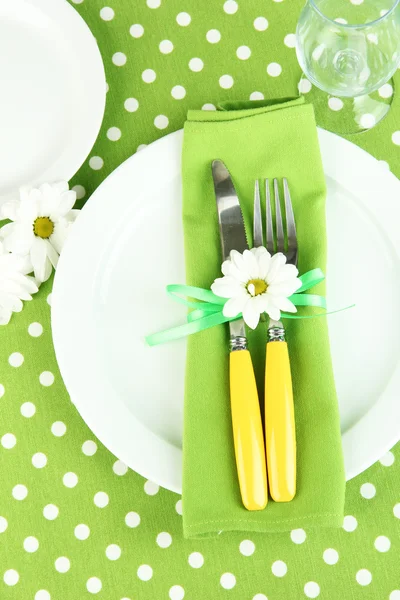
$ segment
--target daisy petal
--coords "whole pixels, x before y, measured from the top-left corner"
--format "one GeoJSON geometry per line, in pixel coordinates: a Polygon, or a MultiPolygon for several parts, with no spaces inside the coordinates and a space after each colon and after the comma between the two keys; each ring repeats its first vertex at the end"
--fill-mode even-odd
{"type": "Polygon", "coordinates": [[[53,267],[56,268],[58,263],[59,255],[56,250],[51,243],[47,240],[45,240],[46,246],[47,257],[48,257],[53,267]]]}
{"type": "Polygon", "coordinates": [[[288,264],[286,264],[281,267],[279,271],[274,278],[270,283],[281,283],[292,280],[296,279],[298,275],[298,270],[296,266],[288,264]]]}
{"type": "Polygon", "coordinates": [[[243,255],[236,250],[232,250],[230,253],[230,259],[237,268],[241,271],[244,269],[244,262],[243,255]]]}
{"type": "Polygon", "coordinates": [[[45,240],[39,237],[35,237],[30,251],[30,257],[36,279],[40,282],[43,282],[47,280],[46,276],[48,272],[48,268],[45,263],[49,262],[47,258],[47,249],[46,245],[45,240]]]}
{"type": "Polygon", "coordinates": [[[260,278],[266,280],[269,272],[271,261],[271,256],[269,252],[265,251],[259,258],[259,270],[260,278]]]}
{"type": "Polygon", "coordinates": [[[251,329],[255,329],[259,323],[260,317],[260,312],[258,308],[258,303],[256,298],[250,298],[246,303],[243,309],[243,318],[245,322],[251,329]]]}
{"type": "Polygon", "coordinates": [[[1,214],[4,219],[8,219],[14,222],[17,218],[18,204],[17,202],[9,202],[4,204],[3,204],[1,208],[1,214]]]}
{"type": "Polygon", "coordinates": [[[296,307],[288,298],[284,297],[275,297],[273,300],[273,304],[282,311],[289,312],[293,312],[293,313],[297,312],[297,308],[296,307]]]}
{"type": "Polygon", "coordinates": [[[255,278],[259,278],[259,269],[258,262],[254,253],[249,250],[245,250],[243,253],[244,266],[243,270],[247,275],[247,280],[255,278]]]}
{"type": "Polygon", "coordinates": [[[0,325],[6,325],[8,324],[10,320],[12,315],[12,311],[6,309],[1,305],[1,301],[0,303],[0,325]]]}
{"type": "MultiPolygon", "coordinates": [[[[268,294],[275,296],[280,296],[289,297],[297,291],[300,287],[298,283],[301,280],[296,279],[280,283],[273,283],[268,286],[268,294]]],[[[301,286],[301,281],[300,284],[301,286]]]]}
{"type": "Polygon", "coordinates": [[[230,298],[239,295],[243,289],[239,282],[235,278],[228,276],[224,276],[226,277],[216,279],[213,283],[211,287],[212,292],[218,296],[226,298],[230,298]]]}
{"type": "Polygon", "coordinates": [[[276,321],[279,321],[281,317],[281,314],[279,309],[270,302],[267,310],[266,311],[266,312],[270,318],[276,321]]]}
{"type": "Polygon", "coordinates": [[[228,299],[223,308],[223,315],[227,317],[234,317],[238,315],[242,312],[245,305],[248,299],[248,295],[245,293],[242,294],[233,298],[228,299]]]}
{"type": "Polygon", "coordinates": [[[239,270],[235,264],[229,259],[225,261],[224,261],[221,267],[221,270],[224,275],[233,277],[242,283],[245,283],[247,280],[246,274],[239,270]]]}
{"type": "Polygon", "coordinates": [[[57,214],[56,219],[63,217],[69,213],[72,209],[76,201],[76,192],[71,190],[62,194],[57,208],[57,214]]]}
{"type": "Polygon", "coordinates": [[[271,257],[268,273],[266,278],[268,284],[272,283],[274,279],[281,270],[282,266],[286,264],[286,257],[281,253],[277,253],[271,257]]]}
{"type": "Polygon", "coordinates": [[[59,222],[55,224],[54,230],[52,234],[49,239],[50,242],[57,252],[60,254],[63,247],[68,234],[68,230],[69,228],[66,224],[64,219],[59,222]]]}

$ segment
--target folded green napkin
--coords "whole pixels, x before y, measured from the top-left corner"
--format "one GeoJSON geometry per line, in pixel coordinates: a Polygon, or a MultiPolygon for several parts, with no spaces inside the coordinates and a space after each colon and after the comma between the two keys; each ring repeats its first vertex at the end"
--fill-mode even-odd
{"type": "MultiPolygon", "coordinates": [[[[345,482],[337,400],[332,370],[326,318],[287,320],[286,325],[293,380],[297,444],[297,495],[291,503],[275,503],[270,498],[265,511],[249,512],[242,506],[236,471],[230,412],[228,325],[221,325],[191,336],[188,341],[184,419],[183,460],[183,524],[185,537],[199,537],[231,530],[267,532],[322,526],[341,526],[343,519],[345,482]]],[[[231,173],[241,204],[249,240],[251,244],[254,182],[256,178],[288,177],[298,232],[300,274],[317,267],[326,270],[325,200],[326,190],[312,105],[298,98],[267,102],[226,103],[217,111],[190,111],[185,125],[183,155],[183,214],[187,279],[187,284],[208,288],[216,277],[220,276],[221,255],[216,206],[210,163],[217,158],[224,161],[231,173]]],[[[249,332],[248,337],[262,405],[266,338],[266,325],[262,323],[255,332],[249,332]]],[[[312,292],[325,294],[324,283],[312,292]]]]}

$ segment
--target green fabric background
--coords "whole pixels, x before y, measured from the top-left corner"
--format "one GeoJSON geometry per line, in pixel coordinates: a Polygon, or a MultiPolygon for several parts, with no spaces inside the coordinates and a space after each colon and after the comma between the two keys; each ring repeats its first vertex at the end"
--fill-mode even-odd
{"type": "MultiPolygon", "coordinates": [[[[337,401],[331,365],[326,319],[286,322],[294,389],[297,448],[297,494],[291,503],[269,502],[265,510],[249,512],[242,506],[235,467],[229,397],[228,327],[217,327],[188,338],[185,406],[183,492],[183,522],[185,536],[208,534],[232,530],[265,532],[288,531],[301,527],[341,526],[343,522],[344,476],[337,401]]],[[[214,188],[211,175],[211,162],[215,157],[223,160],[232,174],[251,242],[254,184],[255,179],[286,176],[289,182],[296,219],[299,248],[299,271],[303,273],[317,267],[326,269],[325,200],[326,188],[312,106],[301,98],[279,104],[246,108],[241,103],[238,110],[222,111],[190,111],[185,126],[183,154],[183,209],[187,279],[188,284],[206,288],[220,273],[221,256],[214,188]]],[[[265,366],[266,326],[249,335],[249,345],[262,399],[263,395],[265,366]]],[[[324,294],[324,286],[320,285],[316,292],[324,294]]]]}
{"type": "MultiPolygon", "coordinates": [[[[301,600],[312,596],[326,600],[400,600],[400,446],[346,486],[345,530],[308,530],[291,534],[276,534],[226,533],[213,540],[184,540],[182,536],[181,507],[179,496],[156,487],[129,470],[125,475],[123,466],[97,441],[97,451],[89,457],[81,450],[84,442],[95,439],[71,403],[60,378],[52,348],[48,299],[52,282],[48,282],[8,327],[0,329],[0,474],[0,600],[83,600],[95,597],[107,600],[215,600],[301,600]],[[101,580],[102,589],[94,597],[85,587],[92,576],[101,580]],[[3,582],[3,575],[13,568],[19,575],[19,582],[12,587],[3,582]],[[70,569],[64,573],[57,572],[54,561],[61,556],[70,559],[70,569]],[[12,490],[18,483],[26,486],[29,495],[23,500],[14,499],[12,490]],[[272,573],[272,564],[282,560],[287,566],[287,574],[280,578],[272,573]],[[30,536],[36,537],[40,545],[35,552],[26,552],[23,541],[30,536]],[[91,534],[83,541],[73,534],[78,524],[88,525],[91,534]],[[152,566],[152,578],[145,582],[136,575],[141,565],[152,566]],[[110,561],[105,552],[111,543],[120,546],[121,557],[110,561]],[[33,467],[32,458],[38,451],[46,454],[47,464],[42,468],[33,467]],[[50,504],[58,507],[58,515],[53,521],[43,517],[43,509],[50,504]],[[74,472],[79,479],[74,488],[65,487],[63,479],[67,472],[74,472]],[[50,387],[40,384],[40,373],[48,371],[54,374],[54,383],[50,387]],[[42,335],[33,338],[27,330],[34,321],[44,326],[42,335]],[[21,367],[10,366],[9,357],[17,351],[25,357],[21,367]],[[125,524],[126,515],[134,512],[141,517],[136,528],[125,524]],[[52,423],[63,422],[67,428],[64,435],[53,435],[52,423]],[[329,566],[323,559],[335,555],[328,548],[338,551],[338,563],[329,566]],[[15,435],[16,445],[8,449],[10,438],[1,437],[9,432],[15,435]],[[387,552],[379,552],[388,544],[378,536],[386,536],[392,544],[387,552]],[[370,580],[363,569],[370,571],[372,582],[365,586],[358,583],[370,580]]],[[[302,0],[238,0],[238,10],[231,15],[224,11],[224,0],[162,0],[159,8],[150,8],[144,0],[84,0],[74,7],[84,16],[100,45],[110,87],[104,124],[92,153],[71,184],[78,185],[81,205],[105,177],[140,146],[183,126],[187,111],[224,100],[248,99],[254,91],[272,97],[295,96],[300,72],[291,43],[302,0]],[[144,83],[140,74],[149,67],[158,74],[153,84],[144,83]],[[282,74],[273,78],[265,72],[268,64],[275,62],[282,66],[282,74]],[[235,80],[232,89],[221,89],[218,79],[228,73],[235,80]],[[203,59],[204,69],[192,72],[187,65],[194,56],[203,59]],[[192,17],[189,26],[178,26],[175,16],[184,11],[192,17]],[[244,44],[252,50],[249,60],[238,59],[236,49],[244,44]],[[160,130],[153,124],[156,117],[162,114],[169,118],[168,128],[160,130]],[[159,42],[170,39],[175,47],[170,54],[160,53],[159,42]],[[213,45],[205,37],[210,29],[220,30],[221,40],[213,45]],[[128,32],[132,24],[142,24],[145,33],[136,39],[128,32]],[[176,84],[184,87],[187,95],[179,101],[170,94],[176,84]],[[126,64],[118,68],[111,59],[116,52],[126,53],[126,64]],[[128,98],[137,98],[140,107],[133,113],[123,107],[128,98]],[[255,29],[253,21],[264,16],[270,25],[263,32],[255,29]],[[114,18],[106,22],[99,13],[106,5],[114,10],[114,18]],[[101,156],[104,165],[98,170],[91,169],[88,159],[101,156]],[[112,126],[121,129],[121,138],[114,142],[106,136],[116,137],[112,126]]],[[[389,166],[400,177],[400,101],[397,95],[391,113],[376,129],[353,140],[389,166]]],[[[130,514],[128,523],[137,524],[140,517],[130,514]]],[[[83,449],[91,454],[96,447],[86,444],[83,449]]],[[[281,574],[284,569],[280,562],[273,570],[281,574]]],[[[65,430],[58,423],[53,430],[59,434],[65,430]]],[[[44,513],[54,517],[55,509],[47,508],[44,513]]],[[[114,547],[107,553],[114,558],[118,553],[114,547]]],[[[30,549],[36,547],[32,540],[24,544],[30,549]]],[[[47,384],[53,379],[47,375],[41,378],[47,384]]],[[[114,212],[110,199],[110,220],[114,212]]],[[[71,475],[64,481],[75,482],[71,475]]]]}

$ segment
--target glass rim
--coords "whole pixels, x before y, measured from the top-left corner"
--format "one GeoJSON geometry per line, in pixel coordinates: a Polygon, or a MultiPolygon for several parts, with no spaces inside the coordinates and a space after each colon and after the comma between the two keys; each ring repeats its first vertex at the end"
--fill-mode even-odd
{"type": "Polygon", "coordinates": [[[400,0],[396,0],[391,8],[383,15],[378,18],[368,22],[369,23],[357,24],[341,23],[327,16],[316,3],[316,0],[308,0],[308,1],[314,9],[322,18],[331,23],[339,27],[347,28],[352,29],[356,29],[367,28],[375,25],[389,17],[400,4],[400,0]]]}

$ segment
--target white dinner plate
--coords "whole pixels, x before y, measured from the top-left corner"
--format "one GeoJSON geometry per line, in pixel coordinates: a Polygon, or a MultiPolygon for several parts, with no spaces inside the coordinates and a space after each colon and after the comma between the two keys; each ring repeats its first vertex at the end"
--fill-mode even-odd
{"type": "MultiPolygon", "coordinates": [[[[181,492],[182,419],[186,341],[182,340],[154,348],[145,346],[144,335],[184,322],[187,310],[169,300],[164,291],[166,284],[185,282],[181,209],[181,155],[183,135],[181,131],[167,136],[131,157],[106,179],[93,195],[74,226],[60,259],[53,290],[52,326],[56,353],[62,376],[73,401],[84,419],[98,437],[116,456],[142,475],[173,491],[181,492]]],[[[358,147],[333,134],[320,130],[319,136],[328,188],[327,212],[329,261],[328,299],[331,309],[354,303],[356,308],[329,317],[330,340],[341,415],[341,424],[347,479],[354,477],[380,458],[400,437],[400,256],[399,230],[400,224],[400,182],[376,160],[358,147]]]]}
{"type": "Polygon", "coordinates": [[[106,89],[105,76],[102,60],[95,38],[86,24],[74,8],[65,0],[0,0],[0,203],[14,196],[20,186],[70,179],[86,159],[97,137],[104,113],[106,89]]]}

